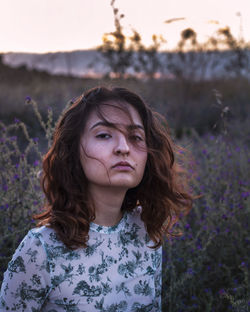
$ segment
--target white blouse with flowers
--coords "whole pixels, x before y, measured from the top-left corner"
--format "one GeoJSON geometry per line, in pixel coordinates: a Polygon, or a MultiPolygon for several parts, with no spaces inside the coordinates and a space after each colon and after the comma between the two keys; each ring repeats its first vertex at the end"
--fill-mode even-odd
{"type": "Polygon", "coordinates": [[[156,249],[148,248],[154,244],[150,241],[140,217],[140,210],[136,209],[131,213],[125,213],[121,221],[116,226],[106,227],[91,223],[89,234],[88,247],[71,251],[58,239],[56,234],[53,230],[46,227],[37,228],[29,231],[17,249],[5,273],[0,295],[0,311],[25,311],[34,312],[38,311],[55,312],[63,311],[74,312],[92,312],[96,311],[107,312],[134,312],[138,311],[149,312],[156,312],[161,311],[161,272],[162,252],[161,248],[156,249]]]}

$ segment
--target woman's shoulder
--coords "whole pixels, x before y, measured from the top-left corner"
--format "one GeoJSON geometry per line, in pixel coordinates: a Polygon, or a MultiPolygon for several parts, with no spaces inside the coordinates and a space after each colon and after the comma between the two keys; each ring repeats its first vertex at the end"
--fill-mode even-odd
{"type": "Polygon", "coordinates": [[[38,267],[43,267],[47,260],[47,256],[46,247],[48,245],[48,241],[51,233],[54,231],[45,227],[36,228],[29,230],[20,243],[15,252],[7,268],[12,272],[13,271],[27,272],[31,264],[32,263],[38,267]]]}
{"type": "Polygon", "coordinates": [[[32,245],[38,249],[43,249],[46,255],[48,261],[52,262],[57,260],[60,259],[62,260],[67,258],[71,256],[73,258],[74,251],[71,250],[67,248],[64,244],[58,237],[54,229],[50,228],[46,226],[43,226],[38,228],[34,228],[28,232],[27,237],[32,241],[32,245]]]}
{"type": "Polygon", "coordinates": [[[34,240],[37,245],[43,245],[43,247],[49,246],[52,245],[60,245],[62,244],[60,240],[58,238],[56,233],[53,229],[46,226],[40,226],[42,227],[37,227],[32,229],[27,233],[26,238],[28,240],[34,240]]]}

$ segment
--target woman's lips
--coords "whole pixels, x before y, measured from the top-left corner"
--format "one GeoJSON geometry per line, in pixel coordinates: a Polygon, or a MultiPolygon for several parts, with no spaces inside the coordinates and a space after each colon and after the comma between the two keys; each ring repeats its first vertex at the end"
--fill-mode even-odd
{"type": "Polygon", "coordinates": [[[132,171],[134,169],[132,165],[129,164],[131,163],[125,162],[120,162],[116,164],[112,167],[112,168],[123,171],[132,171]]]}

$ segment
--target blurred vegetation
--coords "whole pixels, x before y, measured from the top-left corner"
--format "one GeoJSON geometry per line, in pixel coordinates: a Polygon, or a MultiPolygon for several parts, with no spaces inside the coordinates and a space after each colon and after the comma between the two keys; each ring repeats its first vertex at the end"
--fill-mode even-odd
{"type": "Polygon", "coordinates": [[[60,76],[52,76],[45,72],[40,72],[35,70],[29,71],[25,67],[14,69],[0,63],[0,120],[8,124],[14,122],[15,118],[25,122],[32,135],[39,137],[41,133],[41,127],[33,117],[31,109],[24,104],[27,96],[35,100],[39,105],[39,109],[43,117],[47,116],[47,111],[51,108],[54,112],[54,120],[56,120],[66,103],[86,90],[97,85],[105,85],[107,86],[118,85],[126,87],[138,93],[156,110],[166,116],[169,123],[174,132],[179,138],[184,134],[188,134],[192,128],[202,135],[209,131],[215,132],[219,130],[220,124],[214,129],[214,125],[218,123],[218,117],[221,108],[216,99],[216,94],[221,94],[223,97],[223,105],[229,108],[230,112],[230,117],[232,122],[239,122],[247,127],[250,113],[250,107],[249,103],[250,95],[250,81],[243,77],[238,77],[227,79],[200,80],[196,81],[189,79],[150,79],[144,80],[133,77],[123,78],[115,78],[105,77],[101,79],[79,78],[60,76]]]}
{"type": "Polygon", "coordinates": [[[178,224],[178,228],[184,233],[180,238],[172,239],[165,241],[163,267],[163,311],[179,312],[220,311],[250,311],[250,286],[249,269],[250,239],[249,235],[250,207],[250,140],[244,134],[236,140],[232,138],[232,130],[225,128],[219,136],[208,134],[202,138],[195,133],[192,133],[191,140],[186,138],[182,140],[182,145],[187,145],[192,152],[197,170],[192,184],[197,194],[201,194],[200,198],[195,200],[193,208],[190,214],[178,224]]]}

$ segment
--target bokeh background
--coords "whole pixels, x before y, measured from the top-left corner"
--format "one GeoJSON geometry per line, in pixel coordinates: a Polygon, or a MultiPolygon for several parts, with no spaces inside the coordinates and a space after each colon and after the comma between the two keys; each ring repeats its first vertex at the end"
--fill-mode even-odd
{"type": "Polygon", "coordinates": [[[192,211],[175,226],[184,233],[181,237],[166,240],[164,248],[163,277],[163,311],[173,312],[196,311],[250,311],[249,271],[250,159],[250,0],[227,1],[169,0],[112,0],[64,0],[2,0],[0,5],[0,198],[0,282],[13,252],[29,229],[35,225],[31,216],[42,209],[44,200],[39,181],[42,156],[50,145],[54,127],[60,115],[73,99],[88,89],[98,85],[126,87],[140,94],[152,108],[167,117],[172,136],[176,143],[184,147],[188,157],[185,163],[193,192],[200,197],[195,200],[192,211]]]}

